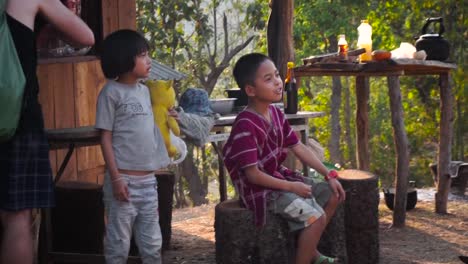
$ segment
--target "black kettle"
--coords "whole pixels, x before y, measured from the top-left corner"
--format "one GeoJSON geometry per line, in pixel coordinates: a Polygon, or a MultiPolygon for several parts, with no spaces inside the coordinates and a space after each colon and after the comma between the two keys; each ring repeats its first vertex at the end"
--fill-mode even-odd
{"type": "Polygon", "coordinates": [[[416,40],[415,45],[417,51],[424,50],[427,55],[426,60],[438,60],[442,61],[446,60],[449,56],[450,46],[448,41],[441,36],[445,30],[443,23],[443,17],[436,17],[434,18],[427,18],[425,23],[422,29],[422,35],[416,40]],[[426,33],[428,27],[433,21],[435,25],[435,22],[439,23],[439,30],[438,34],[430,33],[431,34],[426,33]]]}

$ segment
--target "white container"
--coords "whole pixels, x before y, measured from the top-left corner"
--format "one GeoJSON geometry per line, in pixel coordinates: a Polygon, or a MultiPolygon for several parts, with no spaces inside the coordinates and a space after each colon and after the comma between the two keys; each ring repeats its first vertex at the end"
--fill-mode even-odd
{"type": "Polygon", "coordinates": [[[361,25],[357,28],[358,32],[358,42],[357,44],[358,48],[365,48],[366,52],[365,53],[360,55],[360,60],[361,62],[368,61],[372,60],[372,28],[370,24],[369,24],[367,20],[361,20],[361,25]]]}

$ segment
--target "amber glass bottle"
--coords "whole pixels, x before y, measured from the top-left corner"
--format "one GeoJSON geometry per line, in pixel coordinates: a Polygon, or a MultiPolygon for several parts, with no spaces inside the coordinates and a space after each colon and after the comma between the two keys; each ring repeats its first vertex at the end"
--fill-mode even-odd
{"type": "Polygon", "coordinates": [[[285,81],[283,94],[284,112],[287,114],[296,114],[298,110],[298,92],[294,75],[294,63],[292,62],[288,62],[287,67],[287,72],[285,81]]]}

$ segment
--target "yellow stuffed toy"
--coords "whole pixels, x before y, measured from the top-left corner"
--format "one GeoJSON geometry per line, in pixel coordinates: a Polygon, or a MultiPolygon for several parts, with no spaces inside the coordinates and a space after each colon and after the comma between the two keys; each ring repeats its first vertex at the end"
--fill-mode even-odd
{"type": "Polygon", "coordinates": [[[178,153],[176,147],[171,144],[170,135],[170,130],[176,136],[180,136],[180,129],[177,122],[173,117],[168,115],[168,111],[174,107],[176,101],[175,96],[175,92],[172,86],[173,81],[154,80],[147,80],[146,84],[150,92],[153,111],[154,119],[161,132],[169,157],[174,158],[178,153]]]}

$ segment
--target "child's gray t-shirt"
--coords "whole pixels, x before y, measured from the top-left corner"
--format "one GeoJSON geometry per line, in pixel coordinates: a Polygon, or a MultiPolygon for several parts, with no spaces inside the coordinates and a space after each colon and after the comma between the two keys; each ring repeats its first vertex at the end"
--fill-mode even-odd
{"type": "Polygon", "coordinates": [[[149,90],[146,86],[140,83],[133,85],[123,84],[109,79],[106,84],[102,89],[98,97],[95,128],[112,131],[112,143],[116,164],[119,169],[148,171],[149,170],[157,170],[166,167],[170,161],[159,128],[155,125],[150,98],[149,90]]]}

